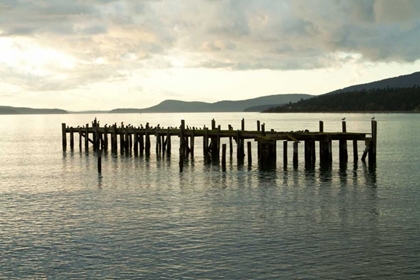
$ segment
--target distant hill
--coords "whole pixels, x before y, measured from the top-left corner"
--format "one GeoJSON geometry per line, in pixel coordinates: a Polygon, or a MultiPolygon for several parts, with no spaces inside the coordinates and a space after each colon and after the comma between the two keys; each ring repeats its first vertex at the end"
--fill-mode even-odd
{"type": "Polygon", "coordinates": [[[409,88],[415,86],[415,85],[420,86],[420,72],[416,72],[414,73],[385,79],[368,83],[355,85],[351,86],[331,92],[328,94],[334,93],[338,93],[356,91],[376,89],[381,89],[404,88],[409,88]]]}
{"type": "Polygon", "coordinates": [[[68,112],[64,110],[60,109],[38,109],[22,107],[2,106],[0,106],[0,114],[50,114],[68,114],[68,112]]]}
{"type": "Polygon", "coordinates": [[[244,100],[234,101],[221,101],[213,103],[199,102],[196,101],[190,102],[175,100],[166,100],[155,106],[143,109],[136,109],[132,108],[122,109],[115,109],[109,112],[112,113],[150,113],[173,112],[242,112],[251,107],[260,106],[272,107],[276,104],[285,104],[290,102],[294,102],[312,97],[312,95],[304,94],[280,94],[276,95],[273,95],[244,100]]]}
{"type": "Polygon", "coordinates": [[[409,112],[420,111],[420,86],[414,86],[410,88],[393,88],[362,90],[336,93],[334,94],[326,94],[309,99],[290,104],[274,107],[263,112],[373,112],[377,111],[402,112],[409,112]]]}

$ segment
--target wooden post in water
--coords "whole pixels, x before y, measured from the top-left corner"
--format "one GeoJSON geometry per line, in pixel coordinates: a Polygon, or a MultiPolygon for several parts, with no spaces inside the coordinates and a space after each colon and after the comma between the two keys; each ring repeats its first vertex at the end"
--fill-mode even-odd
{"type": "Polygon", "coordinates": [[[143,156],[145,147],[144,142],[144,134],[142,131],[138,137],[139,138],[140,152],[140,156],[143,156]]]}
{"type": "Polygon", "coordinates": [[[63,151],[66,151],[67,142],[66,135],[66,123],[62,123],[62,145],[63,151]]]}
{"type": "MultiPolygon", "coordinates": [[[[339,161],[342,163],[348,162],[348,156],[347,145],[347,141],[344,139],[340,139],[339,142],[339,161]]],[[[346,133],[346,122],[344,119],[342,122],[342,132],[345,133],[346,133]]]]}
{"type": "Polygon", "coordinates": [[[244,117],[241,121],[241,131],[244,131],[245,129],[245,122],[244,117]]]}
{"type": "MultiPolygon", "coordinates": [[[[257,156],[259,159],[260,155],[260,143],[258,140],[257,145],[257,156]]],[[[260,122],[261,121],[257,120],[257,131],[260,132],[261,127],[260,122]]]]}
{"type": "Polygon", "coordinates": [[[168,127],[167,136],[167,146],[166,153],[167,151],[167,156],[170,157],[171,153],[171,137],[170,132],[168,127]]]}
{"type": "Polygon", "coordinates": [[[127,155],[130,152],[129,147],[129,137],[128,126],[126,126],[124,130],[124,148],[127,155]]]}
{"type": "Polygon", "coordinates": [[[222,171],[225,172],[226,170],[226,146],[228,145],[224,144],[222,146],[222,171]]]}
{"type": "Polygon", "coordinates": [[[353,157],[354,163],[357,163],[358,161],[358,147],[357,140],[353,140],[353,157]]]}
{"type": "Polygon", "coordinates": [[[184,171],[183,170],[184,161],[185,157],[185,120],[181,120],[180,133],[180,138],[179,157],[179,164],[180,172],[184,171]]]}
{"type": "Polygon", "coordinates": [[[285,169],[287,168],[288,160],[288,141],[284,141],[283,144],[283,164],[285,169]]]}
{"type": "Polygon", "coordinates": [[[156,156],[158,156],[159,158],[160,154],[160,144],[161,146],[160,141],[161,143],[160,139],[160,136],[157,128],[156,127],[155,136],[155,146],[156,156]]]}
{"type": "Polygon", "coordinates": [[[108,136],[109,130],[108,126],[105,126],[104,129],[104,143],[103,141],[104,151],[107,152],[108,150],[108,136]]]}
{"type": "Polygon", "coordinates": [[[99,137],[98,128],[99,128],[98,124],[95,118],[95,121],[93,123],[94,132],[93,139],[94,143],[93,144],[94,151],[97,152],[99,148],[99,137]]]}
{"type": "Polygon", "coordinates": [[[87,122],[85,130],[85,151],[87,152],[89,149],[89,125],[87,122]]]}
{"type": "Polygon", "coordinates": [[[295,168],[298,166],[298,143],[299,142],[295,141],[293,143],[293,164],[295,168]]]}
{"type": "Polygon", "coordinates": [[[74,149],[74,140],[73,127],[70,127],[70,148],[72,152],[74,149]]]}
{"type": "Polygon", "coordinates": [[[113,125],[112,138],[112,151],[113,153],[117,153],[118,148],[117,139],[117,128],[116,124],[113,125]]]}
{"type": "MultiPolygon", "coordinates": [[[[229,149],[230,159],[232,159],[233,153],[233,139],[230,135],[229,138],[229,149]]],[[[231,125],[229,125],[229,131],[233,131],[233,129],[231,125]]]]}
{"type": "Polygon", "coordinates": [[[369,164],[375,164],[376,162],[376,158],[377,134],[377,122],[376,120],[372,120],[371,123],[371,129],[372,137],[369,149],[369,164]]]}
{"type": "Polygon", "coordinates": [[[137,155],[138,155],[138,146],[139,148],[138,141],[138,132],[136,128],[134,128],[134,136],[133,134],[134,142],[134,154],[137,155]]]}
{"type": "Polygon", "coordinates": [[[209,147],[208,138],[208,128],[206,127],[204,128],[203,145],[203,149],[204,159],[207,164],[209,157],[208,145],[209,147]]]}
{"type": "Polygon", "coordinates": [[[150,139],[149,130],[149,126],[150,125],[146,124],[145,135],[145,151],[146,157],[150,156],[150,150],[151,146],[150,139]]]}
{"type": "Polygon", "coordinates": [[[216,150],[217,160],[215,161],[219,161],[220,157],[220,153],[221,141],[220,135],[221,127],[219,124],[217,128],[216,146],[216,150]]]}
{"type": "Polygon", "coordinates": [[[195,129],[193,126],[192,133],[190,139],[190,147],[191,159],[195,158],[194,157],[195,136],[195,129]]]}
{"type": "Polygon", "coordinates": [[[249,140],[247,143],[247,149],[248,161],[248,165],[251,166],[252,164],[252,154],[251,147],[251,143],[249,140]]]}
{"type": "Polygon", "coordinates": [[[102,163],[101,165],[102,157],[102,151],[100,148],[97,153],[98,153],[97,157],[98,159],[98,163],[97,167],[98,169],[98,173],[101,173],[102,169],[102,163]]]}
{"type": "Polygon", "coordinates": [[[79,134],[79,151],[83,150],[82,149],[82,129],[80,126],[78,130],[79,134]]]}
{"type": "MultiPolygon", "coordinates": [[[[325,146],[324,148],[325,144],[326,146],[325,141],[321,140],[319,142],[319,156],[321,163],[323,160],[323,152],[325,152],[325,146]]],[[[324,125],[323,121],[319,121],[319,132],[323,133],[324,131],[324,125]]]]}

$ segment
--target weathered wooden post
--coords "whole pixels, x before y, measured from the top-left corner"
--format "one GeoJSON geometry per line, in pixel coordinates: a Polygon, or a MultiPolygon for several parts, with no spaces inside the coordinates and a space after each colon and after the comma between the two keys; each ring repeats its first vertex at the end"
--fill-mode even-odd
{"type": "Polygon", "coordinates": [[[179,164],[180,172],[184,171],[183,170],[184,161],[185,157],[185,120],[181,120],[180,133],[180,138],[179,157],[179,164]]]}
{"type": "Polygon", "coordinates": [[[371,130],[372,136],[370,145],[369,150],[369,164],[375,164],[376,162],[376,158],[377,134],[377,122],[376,120],[372,120],[371,123],[371,130]]]}
{"type": "Polygon", "coordinates": [[[146,124],[145,135],[145,152],[146,156],[150,156],[150,150],[151,146],[150,139],[149,130],[149,126],[150,125],[146,124]]]}
{"type": "Polygon", "coordinates": [[[191,159],[195,158],[194,157],[195,141],[195,129],[193,126],[192,133],[190,139],[190,147],[191,159]]]}
{"type": "MultiPolygon", "coordinates": [[[[346,162],[348,162],[348,156],[347,145],[347,141],[344,139],[340,139],[339,142],[339,161],[343,163],[346,162]]],[[[342,122],[342,132],[345,133],[346,133],[346,122],[344,119],[342,122]]]]}
{"type": "Polygon", "coordinates": [[[85,151],[87,152],[89,149],[89,125],[87,122],[85,130],[85,151]]]}
{"type": "Polygon", "coordinates": [[[117,125],[115,124],[113,125],[112,138],[112,151],[113,153],[117,153],[118,148],[117,139],[117,125]]]}
{"type": "Polygon", "coordinates": [[[220,135],[221,127],[219,124],[217,128],[216,146],[216,152],[217,160],[218,162],[220,158],[220,154],[221,140],[220,135]]]}
{"type": "MultiPolygon", "coordinates": [[[[229,147],[230,159],[232,159],[233,153],[233,140],[232,136],[229,136],[229,147]]],[[[233,131],[233,128],[230,124],[228,127],[230,132],[233,131]]]]}
{"type": "Polygon", "coordinates": [[[252,164],[252,154],[251,147],[251,143],[249,140],[247,143],[247,149],[248,161],[248,165],[251,166],[252,164]]]}
{"type": "Polygon", "coordinates": [[[138,132],[136,128],[132,128],[134,129],[133,141],[134,141],[133,145],[134,143],[134,154],[137,155],[138,155],[138,146],[139,148],[138,141],[138,132]]]}
{"type": "Polygon", "coordinates": [[[96,153],[99,149],[99,144],[100,140],[99,135],[99,125],[96,121],[95,119],[94,126],[94,151],[96,151],[96,153]]]}
{"type": "Polygon", "coordinates": [[[79,151],[83,150],[82,149],[82,127],[79,127],[78,131],[79,133],[79,151]]]}
{"type": "Polygon", "coordinates": [[[293,143],[293,164],[295,168],[298,166],[298,143],[299,142],[295,141],[293,143]]]}
{"type": "MultiPolygon", "coordinates": [[[[260,143],[258,140],[257,145],[257,157],[260,158],[260,143]]],[[[261,121],[257,120],[257,131],[260,132],[261,127],[260,122],[261,121]]]]}
{"type": "Polygon", "coordinates": [[[288,141],[284,141],[283,144],[283,162],[284,168],[287,168],[288,160],[288,141]]]}
{"type": "MultiPolygon", "coordinates": [[[[323,159],[323,152],[325,152],[325,142],[322,140],[320,140],[319,143],[319,157],[321,162],[323,159]]],[[[323,121],[319,121],[319,132],[323,133],[324,131],[324,125],[323,121]]]]}
{"type": "Polygon", "coordinates": [[[358,161],[358,145],[357,140],[353,140],[353,157],[354,163],[357,163],[358,161]]]}
{"type": "Polygon", "coordinates": [[[102,170],[101,165],[102,167],[101,162],[101,156],[102,152],[100,148],[97,152],[98,153],[97,157],[98,159],[98,163],[97,167],[98,169],[98,173],[101,173],[101,168],[102,170]]]}
{"type": "Polygon", "coordinates": [[[128,126],[126,126],[124,130],[124,148],[127,155],[130,152],[129,147],[129,137],[128,126]]]}
{"type": "Polygon", "coordinates": [[[108,150],[108,136],[109,130],[108,126],[105,126],[104,129],[104,139],[103,143],[104,151],[107,152],[108,150]]]}
{"type": "Polygon", "coordinates": [[[222,146],[222,171],[225,172],[226,170],[226,146],[228,145],[224,144],[222,146]]]}
{"type": "Polygon", "coordinates": [[[155,146],[156,156],[160,157],[160,152],[161,142],[160,135],[157,128],[156,127],[155,136],[155,146]]]}
{"type": "Polygon", "coordinates": [[[168,127],[167,134],[167,147],[166,152],[167,150],[167,156],[170,157],[171,153],[171,136],[169,128],[168,127]]]}
{"type": "Polygon", "coordinates": [[[245,129],[245,122],[244,117],[241,121],[241,131],[244,131],[245,129]]]}
{"type": "Polygon", "coordinates": [[[73,127],[70,127],[70,148],[72,152],[74,149],[74,140],[73,127]]]}
{"type": "Polygon", "coordinates": [[[62,123],[62,145],[63,151],[66,151],[67,142],[66,135],[66,123],[62,123]]]}

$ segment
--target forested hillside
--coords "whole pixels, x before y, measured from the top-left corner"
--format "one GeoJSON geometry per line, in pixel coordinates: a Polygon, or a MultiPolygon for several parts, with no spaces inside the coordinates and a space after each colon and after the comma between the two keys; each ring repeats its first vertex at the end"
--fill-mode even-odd
{"type": "Polygon", "coordinates": [[[295,103],[290,103],[285,105],[273,107],[263,112],[340,112],[351,111],[355,112],[378,111],[420,111],[420,86],[414,86],[410,88],[397,88],[375,89],[346,92],[322,95],[305,100],[302,100],[295,103]]]}

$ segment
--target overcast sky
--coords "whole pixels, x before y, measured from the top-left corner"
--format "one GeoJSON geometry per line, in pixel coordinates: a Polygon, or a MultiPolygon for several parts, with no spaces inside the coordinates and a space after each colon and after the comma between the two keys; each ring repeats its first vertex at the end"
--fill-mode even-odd
{"type": "Polygon", "coordinates": [[[152,106],[166,99],[214,102],[220,100],[238,100],[273,94],[294,93],[321,94],[351,85],[420,71],[420,0],[174,0],[0,0],[0,105],[54,108],[73,110],[127,108],[143,108],[152,106]]]}

